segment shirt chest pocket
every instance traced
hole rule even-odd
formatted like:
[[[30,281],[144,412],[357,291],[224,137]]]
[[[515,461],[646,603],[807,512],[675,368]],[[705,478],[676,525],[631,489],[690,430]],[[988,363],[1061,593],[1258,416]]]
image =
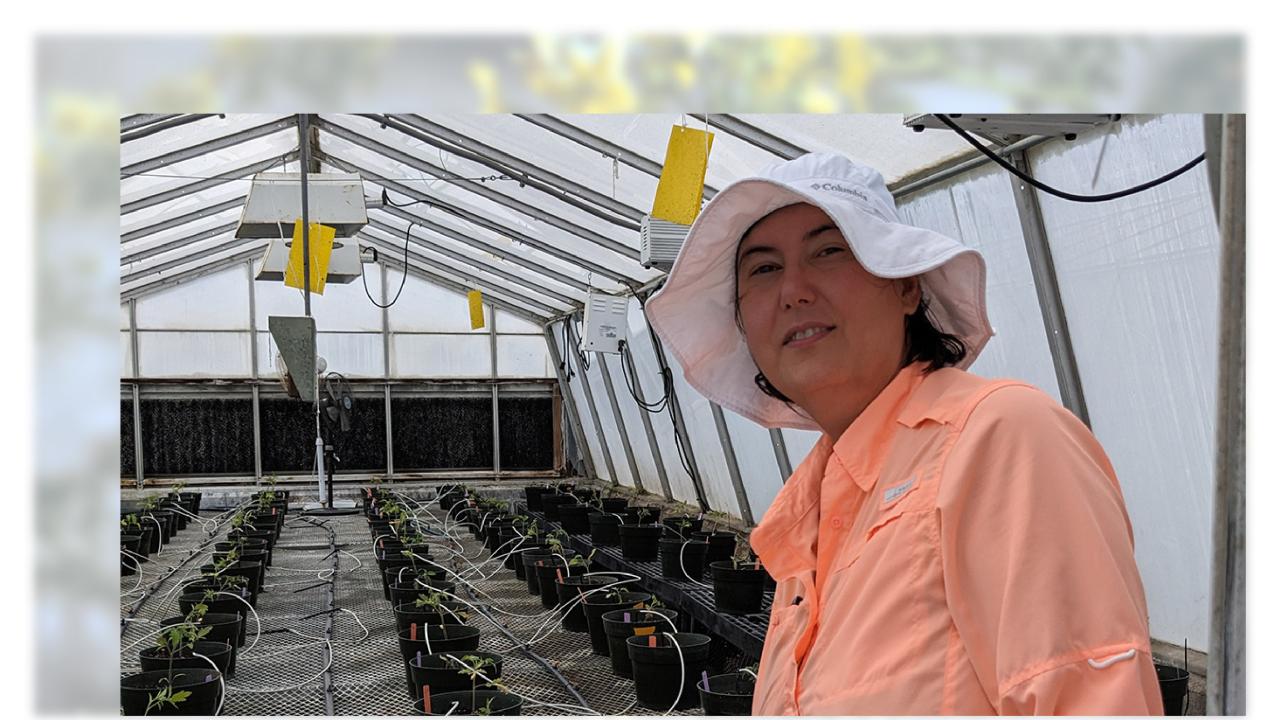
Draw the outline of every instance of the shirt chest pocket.
[[[926,576],[924,555],[928,553],[930,511],[913,507],[905,496],[900,501],[876,515],[865,530],[848,539],[848,544],[836,562],[823,590],[823,603],[820,630],[814,644],[812,659],[828,666],[847,669],[850,683],[873,682],[902,674],[919,665],[924,644],[923,617],[926,605],[924,598],[930,589]]]

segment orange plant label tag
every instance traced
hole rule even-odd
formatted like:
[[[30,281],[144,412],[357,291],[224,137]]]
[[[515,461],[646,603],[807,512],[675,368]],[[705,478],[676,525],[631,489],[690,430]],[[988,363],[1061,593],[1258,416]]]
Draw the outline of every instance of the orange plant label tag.
[[[641,627],[634,628],[634,636],[648,636],[654,634],[655,627],[648,627],[640,628]]]

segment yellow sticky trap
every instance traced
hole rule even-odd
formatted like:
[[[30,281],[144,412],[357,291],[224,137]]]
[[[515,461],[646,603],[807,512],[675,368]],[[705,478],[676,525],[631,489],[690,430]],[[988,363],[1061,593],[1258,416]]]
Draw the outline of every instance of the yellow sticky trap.
[[[678,224],[691,225],[700,211],[703,187],[710,149],[715,134],[691,128],[673,126],[651,214],[653,218],[665,220]]]
[[[311,291],[322,295],[327,277],[327,271],[336,233],[335,228],[311,222],[309,236],[310,273]],[[298,219],[295,224],[284,281],[286,286],[302,289],[304,285],[303,258],[302,221]]]
[[[467,295],[469,305],[471,326],[473,330],[483,328],[485,324],[482,300],[482,293],[478,290],[470,290]]]

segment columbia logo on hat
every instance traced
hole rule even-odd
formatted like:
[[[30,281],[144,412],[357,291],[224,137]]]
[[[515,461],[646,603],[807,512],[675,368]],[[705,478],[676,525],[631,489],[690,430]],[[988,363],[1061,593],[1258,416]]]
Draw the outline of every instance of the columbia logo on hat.
[[[835,183],[815,183],[811,185],[811,189],[845,193],[853,195],[869,203],[870,199],[865,192],[859,189],[846,187]]]

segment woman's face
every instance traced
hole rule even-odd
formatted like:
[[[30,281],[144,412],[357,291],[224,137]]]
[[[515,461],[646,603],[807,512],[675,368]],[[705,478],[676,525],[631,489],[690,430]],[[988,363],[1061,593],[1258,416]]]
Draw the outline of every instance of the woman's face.
[[[737,258],[737,282],[739,310],[747,345],[757,365],[773,385],[814,416],[818,405],[858,395],[870,387],[878,391],[900,369],[904,355],[905,317],[915,311],[921,296],[917,279],[891,280],[874,277],[861,266],[832,220],[819,208],[804,203],[778,209],[757,223],[740,242]]]

